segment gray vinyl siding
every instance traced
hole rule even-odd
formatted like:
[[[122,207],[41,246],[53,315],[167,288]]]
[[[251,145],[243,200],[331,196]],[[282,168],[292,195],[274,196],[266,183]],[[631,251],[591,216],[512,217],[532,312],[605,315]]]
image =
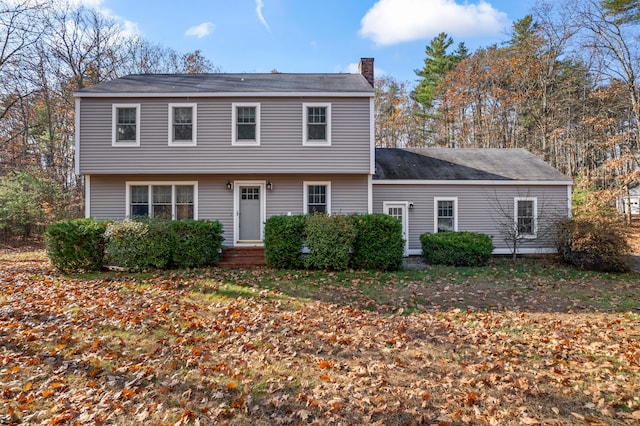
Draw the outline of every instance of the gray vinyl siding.
[[[231,175],[227,176],[207,175],[130,175],[126,176],[92,175],[90,181],[90,215],[98,219],[121,219],[127,215],[126,198],[126,181],[170,182],[193,181],[198,183],[198,219],[218,220],[223,224],[225,244],[232,245],[234,236],[234,191],[227,190],[226,185],[227,181],[271,181],[274,190],[266,191],[266,217],[284,214],[303,214],[303,182],[308,181],[331,181],[332,212],[345,214],[357,212],[366,214],[368,210],[367,189],[368,175],[362,175]]]
[[[261,146],[232,146],[232,103],[241,100],[229,98],[211,98],[197,99],[197,146],[168,146],[168,103],[195,102],[184,98],[158,99],[85,99],[80,100],[80,149],[79,162],[81,174],[170,174],[193,173],[213,174],[222,173],[331,173],[354,174],[369,173],[371,159],[370,98],[247,98],[240,101],[260,103]],[[303,102],[318,102],[331,103],[331,146],[302,146],[303,133],[302,106]],[[112,107],[114,103],[124,104],[129,103],[140,104],[140,147],[112,146]]]
[[[545,226],[543,221],[556,220],[560,217],[566,218],[568,213],[567,186],[493,186],[471,185],[376,185],[374,180],[373,191],[373,212],[382,213],[384,201],[404,201],[413,203],[413,208],[409,210],[409,250],[414,251],[422,249],[419,238],[422,233],[434,233],[434,198],[458,198],[458,231],[469,231],[490,234],[496,249],[508,249],[498,222],[505,220],[504,214],[499,212],[502,210],[513,216],[515,197],[537,197],[537,208],[540,228]],[[544,239],[540,231],[541,238],[522,241],[520,248],[529,250],[544,249],[553,249],[555,246],[548,232]]]

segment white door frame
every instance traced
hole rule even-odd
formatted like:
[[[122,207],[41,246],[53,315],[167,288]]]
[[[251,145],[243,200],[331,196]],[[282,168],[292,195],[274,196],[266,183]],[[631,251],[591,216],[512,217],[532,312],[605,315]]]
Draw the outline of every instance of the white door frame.
[[[407,201],[383,201],[383,210],[384,214],[388,214],[388,207],[403,207],[402,231],[405,242],[404,252],[404,256],[409,256],[409,207],[410,203]]]
[[[264,232],[264,223],[266,220],[266,180],[238,180],[233,181],[234,195],[234,246],[263,246]],[[256,186],[260,187],[260,240],[243,243],[239,241],[240,222],[239,217],[241,187]]]

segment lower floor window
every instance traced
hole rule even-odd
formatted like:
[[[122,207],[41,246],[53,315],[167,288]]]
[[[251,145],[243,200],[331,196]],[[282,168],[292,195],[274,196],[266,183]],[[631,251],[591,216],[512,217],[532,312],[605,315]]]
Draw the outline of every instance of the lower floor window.
[[[129,216],[133,217],[140,216],[145,216],[157,218],[181,220],[195,218],[195,184],[131,184],[129,187]]]
[[[444,232],[457,231],[457,198],[445,199],[439,199],[435,198],[435,233]]]
[[[321,213],[330,214],[330,183],[318,182],[304,182],[304,213],[306,214]]]
[[[520,199],[516,198],[515,203],[515,212],[517,232],[518,236],[532,238],[536,237],[536,198],[522,198]]]

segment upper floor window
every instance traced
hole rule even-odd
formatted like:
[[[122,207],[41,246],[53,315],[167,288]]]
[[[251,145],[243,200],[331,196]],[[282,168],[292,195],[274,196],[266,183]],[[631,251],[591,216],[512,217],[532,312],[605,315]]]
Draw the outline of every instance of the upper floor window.
[[[260,145],[260,104],[256,103],[232,103],[232,119],[233,123],[232,130],[232,145]]]
[[[457,231],[457,198],[434,198],[434,218],[435,216],[434,231],[435,233],[452,231]]]
[[[113,132],[112,139],[112,146],[140,146],[140,104],[114,104],[112,107]]]
[[[321,213],[330,214],[331,210],[331,186],[330,182],[304,182],[304,200],[303,213],[306,214]]]
[[[196,146],[196,133],[197,105],[195,104],[169,104],[169,145],[183,146],[187,145],[192,146]]]
[[[537,234],[537,198],[516,197],[514,203],[514,210],[515,224],[518,236],[524,238],[536,238]]]
[[[181,220],[184,219],[196,219],[196,208],[197,186],[194,182],[163,183],[132,183],[128,182],[126,195],[128,208],[128,212],[127,216],[131,217],[140,216],[145,216],[157,218]]]
[[[331,145],[331,104],[325,103],[303,103],[303,145],[316,146]]]

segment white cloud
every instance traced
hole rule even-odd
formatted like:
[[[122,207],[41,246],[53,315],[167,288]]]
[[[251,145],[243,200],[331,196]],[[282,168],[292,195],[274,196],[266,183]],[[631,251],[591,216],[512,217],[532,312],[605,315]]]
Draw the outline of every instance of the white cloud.
[[[256,12],[258,16],[258,17],[261,22],[269,32],[271,32],[270,28],[263,15],[262,10],[264,6],[263,0],[256,0]]]
[[[389,45],[432,37],[442,32],[458,37],[496,34],[504,30],[509,23],[506,13],[497,10],[488,2],[481,0],[476,4],[465,3],[461,5],[452,0],[379,0],[365,15],[361,21],[360,36],[372,39],[377,45]]]
[[[120,29],[121,35],[132,37],[142,34],[137,23],[127,20],[116,14],[111,10],[102,6],[104,0],[66,0],[66,4],[67,5],[73,8],[84,7],[94,11],[103,17],[115,23]],[[66,24],[66,31],[70,34],[76,30],[73,21],[69,20]],[[64,7],[66,5],[61,2],[57,7]]]
[[[205,22],[198,25],[191,27],[185,31],[185,36],[193,36],[198,38],[202,38],[208,35],[212,32],[215,27],[214,23],[209,22]]]

